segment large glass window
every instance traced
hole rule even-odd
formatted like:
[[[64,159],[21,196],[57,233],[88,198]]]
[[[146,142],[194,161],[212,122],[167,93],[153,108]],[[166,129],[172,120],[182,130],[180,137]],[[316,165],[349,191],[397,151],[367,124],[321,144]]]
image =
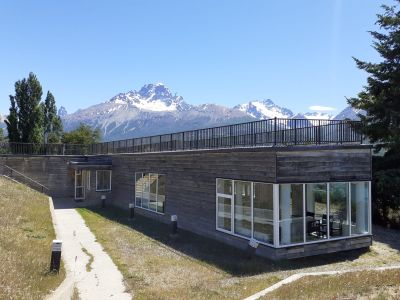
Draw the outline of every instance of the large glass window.
[[[235,191],[234,196],[234,229],[234,233],[248,237],[251,237],[251,229],[252,225],[251,214],[251,182],[235,181],[234,186]]]
[[[291,184],[279,184],[279,199],[275,199],[279,205],[277,213],[279,216],[279,220],[274,220],[274,184],[262,183],[238,180],[222,179],[217,179],[216,184],[217,220],[216,218],[217,228],[227,232],[247,238],[253,238],[263,243],[274,244],[274,237],[274,233],[278,235],[275,240],[279,240],[279,245],[283,246],[338,238],[369,233],[370,208],[369,195],[369,182],[343,182],[321,183]],[[278,228],[273,229],[276,223]]]
[[[217,227],[224,230],[231,231],[231,217],[232,213],[231,212],[232,206],[231,201],[232,203],[232,198],[230,197],[217,196],[217,210],[218,208],[217,215]]]
[[[253,185],[253,237],[258,240],[264,242],[272,244],[273,242],[273,184],[255,183]]]
[[[158,182],[157,201],[157,212],[164,213],[165,205],[165,175],[158,175]]]
[[[306,194],[306,200],[305,204],[306,210],[306,241],[310,241],[328,238],[328,234],[327,211],[327,183],[318,183],[314,184],[305,184]]]
[[[330,212],[329,214],[331,219],[330,226],[330,237],[332,238],[345,236],[349,236],[350,232],[349,215],[349,183],[330,183],[329,188],[330,202],[329,206]]]
[[[351,183],[351,231],[352,235],[365,234],[369,232],[369,182],[357,182],[355,183]]]
[[[304,241],[304,230],[303,199],[303,184],[281,184],[280,187],[279,211],[280,245],[286,245],[291,244],[300,243]]]
[[[111,189],[111,170],[97,170],[96,173],[96,191],[110,191]]]
[[[165,175],[158,174],[152,173],[135,173],[135,206],[154,211],[164,213],[165,207]]]

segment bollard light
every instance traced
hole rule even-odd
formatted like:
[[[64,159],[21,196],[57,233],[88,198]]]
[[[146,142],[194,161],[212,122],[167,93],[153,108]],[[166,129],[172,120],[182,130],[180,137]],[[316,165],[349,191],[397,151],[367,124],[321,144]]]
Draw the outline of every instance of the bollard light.
[[[130,217],[129,217],[131,220],[134,219],[134,207],[135,207],[134,203],[129,203]]]
[[[255,239],[250,239],[250,240],[247,246],[246,253],[248,255],[246,255],[248,259],[252,259],[253,258],[255,254],[259,244],[258,243]]]
[[[101,201],[102,205],[101,203],[103,209],[104,208],[105,208],[106,195],[101,195]]]
[[[171,215],[171,228],[172,232],[171,230],[172,235],[176,235],[177,233],[178,228],[177,225],[177,215]]]
[[[62,244],[62,240],[53,240],[52,245],[52,250],[50,266],[50,270],[51,272],[55,271],[58,273],[60,268],[61,258],[61,252]]]

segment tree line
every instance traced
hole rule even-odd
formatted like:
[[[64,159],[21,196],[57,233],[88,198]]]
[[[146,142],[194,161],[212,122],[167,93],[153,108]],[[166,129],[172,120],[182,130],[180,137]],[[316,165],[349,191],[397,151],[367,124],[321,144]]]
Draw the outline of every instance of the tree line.
[[[53,144],[61,143],[70,144],[89,144],[101,142],[101,133],[99,129],[92,129],[90,126],[82,124],[74,130],[69,132],[64,132],[61,118],[58,116],[56,103],[54,95],[48,91],[43,102],[42,97],[43,93],[41,85],[35,74],[31,72],[28,77],[17,81],[15,84],[15,94],[9,96],[10,104],[9,115],[5,121],[7,128],[8,135],[7,140],[11,143]],[[0,134],[0,140],[5,138],[1,129]]]

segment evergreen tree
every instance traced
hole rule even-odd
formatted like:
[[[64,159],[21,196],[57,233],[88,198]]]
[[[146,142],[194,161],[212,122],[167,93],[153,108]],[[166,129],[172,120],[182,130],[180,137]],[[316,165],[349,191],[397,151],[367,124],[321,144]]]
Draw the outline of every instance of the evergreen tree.
[[[5,139],[3,128],[0,128],[0,142],[3,142]]]
[[[383,59],[380,63],[365,62],[354,58],[359,69],[365,70],[369,75],[367,83],[362,92],[358,93],[358,97],[349,99],[349,104],[358,109],[362,109],[366,111],[366,116],[360,116],[364,132],[371,140],[375,145],[377,151],[383,148],[387,151],[387,155],[393,155],[398,156],[400,153],[400,12],[397,5],[391,7],[383,5],[384,13],[376,15],[378,18],[377,23],[383,32],[372,31],[370,33],[374,39],[373,46]],[[400,0],[395,0],[399,4]]]
[[[18,111],[16,105],[15,99],[14,97],[10,95],[10,100],[11,104],[10,109],[10,113],[7,119],[5,122],[7,126],[8,136],[10,142],[20,142],[21,140],[21,135],[20,131],[18,127]]]
[[[43,117],[44,137],[46,143],[59,143],[60,141],[63,129],[62,126],[62,122],[60,118],[57,114],[57,108],[55,102],[55,98],[49,90],[48,92],[42,108],[43,110]]]
[[[42,87],[34,74],[30,73],[27,79],[18,80],[15,84],[15,96],[10,96],[11,106],[9,119],[7,125],[11,130],[9,133],[10,142],[22,142],[40,144],[43,139],[43,111],[40,104],[42,93]]]

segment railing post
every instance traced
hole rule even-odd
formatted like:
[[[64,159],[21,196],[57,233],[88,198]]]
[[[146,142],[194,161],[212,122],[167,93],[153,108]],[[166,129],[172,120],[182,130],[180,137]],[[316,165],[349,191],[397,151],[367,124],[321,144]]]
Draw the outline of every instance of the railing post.
[[[252,143],[253,148],[256,144],[255,132],[254,127],[254,122],[252,122],[251,125],[251,129]]]
[[[277,143],[276,138],[277,140],[277,117],[275,117],[274,120],[274,145],[275,147]]]
[[[230,144],[230,148],[232,148],[232,137],[233,139],[232,134],[232,125],[230,125],[229,128],[229,136]]]
[[[174,135],[170,134],[170,151],[174,150],[173,149],[173,143],[172,140],[173,142],[172,137]]]
[[[182,150],[185,150],[185,132],[182,132]]]
[[[321,124],[320,126],[321,120],[318,120],[318,135],[317,144],[321,144]]]
[[[294,144],[297,145],[297,119],[294,119]]]

